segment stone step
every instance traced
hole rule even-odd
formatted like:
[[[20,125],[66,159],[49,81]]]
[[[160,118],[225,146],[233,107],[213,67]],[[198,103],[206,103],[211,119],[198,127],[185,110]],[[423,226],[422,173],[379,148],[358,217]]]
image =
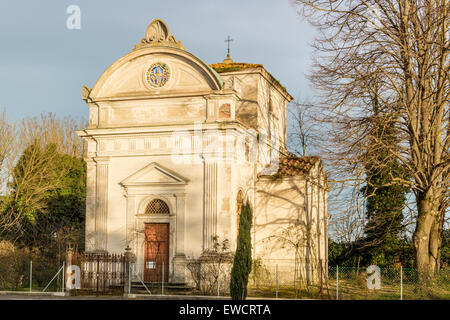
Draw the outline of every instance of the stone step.
[[[187,292],[192,290],[192,288],[188,286],[184,283],[164,283],[164,289],[168,291]],[[144,282],[148,289],[162,289],[162,283],[160,282]],[[132,282],[131,286],[132,286],[133,289],[141,290],[145,290],[145,289],[144,285],[140,282]]]

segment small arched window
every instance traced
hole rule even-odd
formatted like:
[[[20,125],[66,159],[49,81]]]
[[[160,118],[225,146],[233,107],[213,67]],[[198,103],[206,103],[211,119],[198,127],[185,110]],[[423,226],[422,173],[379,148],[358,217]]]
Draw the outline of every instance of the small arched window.
[[[167,204],[167,203],[162,200],[158,199],[153,199],[155,200],[150,201],[146,207],[145,212],[145,214],[169,214],[170,212],[169,208]]]

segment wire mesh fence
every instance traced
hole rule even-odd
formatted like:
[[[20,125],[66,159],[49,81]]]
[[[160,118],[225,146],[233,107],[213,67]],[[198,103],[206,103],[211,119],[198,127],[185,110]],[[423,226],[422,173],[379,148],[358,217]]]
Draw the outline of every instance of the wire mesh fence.
[[[450,299],[450,268],[441,269],[434,278],[426,282],[420,281],[417,269],[403,268],[380,268],[376,266],[358,267],[360,268],[350,267],[330,266],[326,268],[318,264],[305,263],[288,260],[258,260],[253,263],[253,268],[249,283],[249,296],[255,296],[273,298],[301,298],[324,299],[355,300],[361,299],[366,300],[382,300],[399,299],[403,300],[418,299]]]
[[[254,297],[308,299],[336,299],[340,300],[377,299],[387,300],[392,299],[400,300],[423,299],[450,299],[450,268],[443,268],[430,280],[425,282],[420,278],[416,269],[408,268],[379,268],[375,266],[354,267],[328,266],[324,262],[314,263],[284,259],[276,260],[255,259],[253,263],[248,285],[248,297]],[[134,272],[129,280],[129,293],[145,293],[150,290],[152,294],[181,293],[189,287],[194,290],[187,290],[186,293],[225,296],[229,295],[230,270],[232,262],[207,260],[200,265],[195,261],[186,266],[186,279],[191,278],[191,283],[182,284],[174,282],[164,267],[159,268],[164,271],[155,279],[145,272],[154,266],[131,263]],[[65,256],[54,257],[16,251],[4,245],[0,247],[0,291],[37,291],[58,292],[64,290],[64,272],[58,272],[63,265]],[[122,268],[120,272],[128,277],[130,271]]]
[[[53,291],[55,292],[62,291],[63,285],[63,276],[62,272],[58,273],[62,266],[65,258],[63,250],[44,250],[30,249],[26,247],[19,247],[8,241],[3,241],[0,241],[0,290],[5,291],[41,291],[47,287],[46,291]]]
[[[36,259],[25,261],[11,261],[8,263],[0,263],[0,291],[39,291],[56,292],[63,291],[63,286],[64,276],[62,271],[61,273],[62,263],[59,267],[57,263],[34,257]]]

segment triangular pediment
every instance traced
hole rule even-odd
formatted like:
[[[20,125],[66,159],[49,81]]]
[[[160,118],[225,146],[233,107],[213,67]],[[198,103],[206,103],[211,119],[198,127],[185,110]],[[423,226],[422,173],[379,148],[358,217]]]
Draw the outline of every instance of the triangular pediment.
[[[162,166],[154,162],[150,164],[139,170],[122,181],[121,180],[121,185],[126,186],[134,186],[157,185],[185,185],[189,181],[185,178],[169,169]]]

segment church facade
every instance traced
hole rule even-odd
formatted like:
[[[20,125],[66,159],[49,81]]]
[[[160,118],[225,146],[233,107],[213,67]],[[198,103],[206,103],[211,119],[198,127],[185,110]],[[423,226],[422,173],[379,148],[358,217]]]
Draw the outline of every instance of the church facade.
[[[186,282],[188,261],[214,249],[215,241],[228,239],[231,250],[235,250],[241,204],[248,200],[253,210],[252,243],[253,257],[269,260],[303,258],[310,262],[319,260],[325,267],[327,260],[327,184],[326,175],[319,157],[296,157],[287,151],[286,142],[287,103],[293,99],[285,89],[261,64],[235,63],[229,56],[221,63],[208,65],[189,52],[170,33],[166,24],[157,18],[148,26],[145,36],[132,51],[112,64],[100,77],[92,89],[83,86],[83,99],[89,108],[89,127],[77,132],[87,143],[86,251],[120,253],[127,247],[135,254],[137,271],[144,279],[150,281],[163,273],[168,282]],[[300,244],[296,250],[285,240],[290,236]]]

